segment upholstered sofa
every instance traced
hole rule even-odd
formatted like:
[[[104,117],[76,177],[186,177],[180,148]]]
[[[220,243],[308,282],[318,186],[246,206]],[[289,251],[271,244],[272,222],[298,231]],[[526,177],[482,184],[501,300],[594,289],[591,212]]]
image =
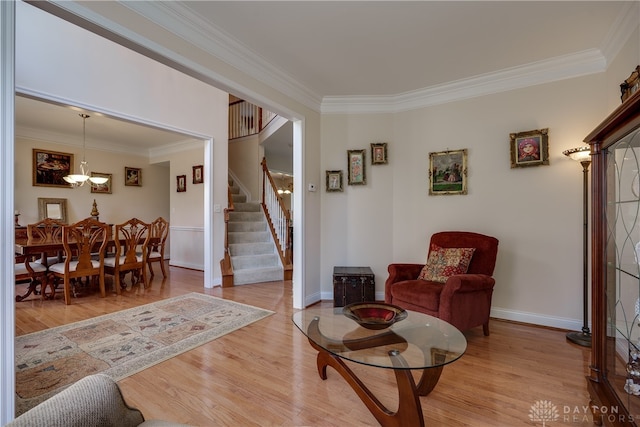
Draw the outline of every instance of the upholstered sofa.
[[[165,421],[155,420],[146,421],[140,411],[127,405],[116,382],[106,375],[102,374],[94,374],[81,379],[67,388],[19,416],[4,427],[32,427],[36,426],[59,427],[131,427],[135,426],[154,427],[189,427],[184,425]]]
[[[385,283],[385,302],[410,310],[426,313],[446,321],[463,331],[479,326],[483,326],[484,335],[489,335],[489,320],[492,296],[495,281],[492,276],[497,258],[498,240],[493,237],[471,232],[455,231],[437,232],[431,237],[427,261],[434,248],[473,248],[473,252],[464,274],[455,274],[437,281],[419,279],[426,264],[407,263],[403,264],[395,263],[388,266],[389,276]]]

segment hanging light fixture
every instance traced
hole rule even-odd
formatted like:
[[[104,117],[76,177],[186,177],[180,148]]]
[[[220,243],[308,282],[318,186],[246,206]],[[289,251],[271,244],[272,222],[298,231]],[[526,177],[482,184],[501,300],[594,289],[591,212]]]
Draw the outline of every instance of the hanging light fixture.
[[[85,158],[86,154],[86,119],[90,117],[90,116],[81,112],[80,116],[83,120],[83,156],[82,161],[80,164],[80,174],[71,174],[64,177],[63,178],[66,182],[70,184],[74,187],[79,187],[84,185],[88,181],[93,185],[105,184],[109,179],[105,177],[93,177],[89,176],[88,168],[87,163]]]

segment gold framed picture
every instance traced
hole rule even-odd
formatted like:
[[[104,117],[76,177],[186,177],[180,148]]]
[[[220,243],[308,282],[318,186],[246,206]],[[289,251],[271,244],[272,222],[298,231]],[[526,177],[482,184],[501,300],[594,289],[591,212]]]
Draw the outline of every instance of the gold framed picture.
[[[326,192],[343,192],[343,170],[326,170]]]
[[[132,167],[125,167],[125,186],[141,186],[141,169]]]
[[[33,148],[33,176],[32,185],[37,186],[71,188],[70,184],[65,181],[63,177],[73,173],[74,154],[38,149]]]
[[[91,193],[97,193],[112,194],[112,174],[95,172],[91,172],[91,177],[103,177],[109,179],[103,184],[91,184]]]
[[[455,150],[429,153],[429,195],[440,195],[467,194],[467,149]]]
[[[388,164],[387,151],[387,143],[371,143],[371,152],[372,160],[371,158],[372,165],[383,164]]]
[[[510,134],[511,168],[545,165],[549,165],[548,131],[548,127],[544,129],[534,130]]]
[[[348,150],[348,185],[366,185],[365,155],[365,150],[363,149],[361,150]]]

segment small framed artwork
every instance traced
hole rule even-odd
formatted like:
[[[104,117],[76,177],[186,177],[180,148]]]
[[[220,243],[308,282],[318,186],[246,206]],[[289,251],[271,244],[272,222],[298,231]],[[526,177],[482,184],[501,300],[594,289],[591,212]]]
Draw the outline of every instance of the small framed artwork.
[[[91,177],[101,177],[108,178],[107,182],[103,184],[91,184],[91,193],[97,193],[112,194],[112,174],[93,172],[91,172]]]
[[[53,151],[37,149],[33,149],[33,176],[32,185],[37,186],[54,187],[71,188],[70,184],[65,181],[64,177],[73,173],[74,154],[69,153],[65,153]]]
[[[343,170],[326,170],[326,192],[343,192]]]
[[[549,165],[548,132],[548,128],[542,129],[510,134],[511,168],[534,166],[545,165]]]
[[[178,176],[177,177],[177,192],[186,192],[186,175],[180,175]]]
[[[371,143],[371,152],[372,160],[371,158],[372,165],[381,164],[387,164],[388,160],[387,159],[387,143]]]
[[[361,150],[348,150],[348,185],[366,185],[365,157],[365,149]]]
[[[203,165],[192,166],[192,172],[193,184],[202,184],[203,182]]]
[[[141,186],[141,168],[125,167],[125,186]]]
[[[68,223],[67,220],[67,199],[61,198],[38,198],[38,211],[39,221],[47,218],[59,220],[64,223]]]
[[[429,153],[429,195],[438,195],[467,194],[467,149],[455,150]]]

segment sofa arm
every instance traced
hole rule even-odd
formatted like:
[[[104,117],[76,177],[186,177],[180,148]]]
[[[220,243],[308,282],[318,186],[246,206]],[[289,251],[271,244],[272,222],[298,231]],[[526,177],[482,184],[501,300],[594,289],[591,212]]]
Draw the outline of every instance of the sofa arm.
[[[482,274],[462,274],[449,277],[441,294],[441,302],[443,298],[447,299],[451,299],[455,293],[468,293],[482,291],[491,291],[495,284],[495,280],[493,277]]]
[[[97,425],[119,427],[128,427],[137,426],[143,422],[144,418],[141,412],[127,405],[116,382],[106,375],[102,374],[94,374],[83,378],[62,391],[19,416],[9,423],[6,427],[28,427],[38,425],[44,425],[52,427],[67,427]]]
[[[385,283],[385,302],[391,303],[391,297],[390,288],[394,283],[409,280],[416,280],[425,264],[395,263],[397,264],[389,264],[388,269],[389,275]]]

